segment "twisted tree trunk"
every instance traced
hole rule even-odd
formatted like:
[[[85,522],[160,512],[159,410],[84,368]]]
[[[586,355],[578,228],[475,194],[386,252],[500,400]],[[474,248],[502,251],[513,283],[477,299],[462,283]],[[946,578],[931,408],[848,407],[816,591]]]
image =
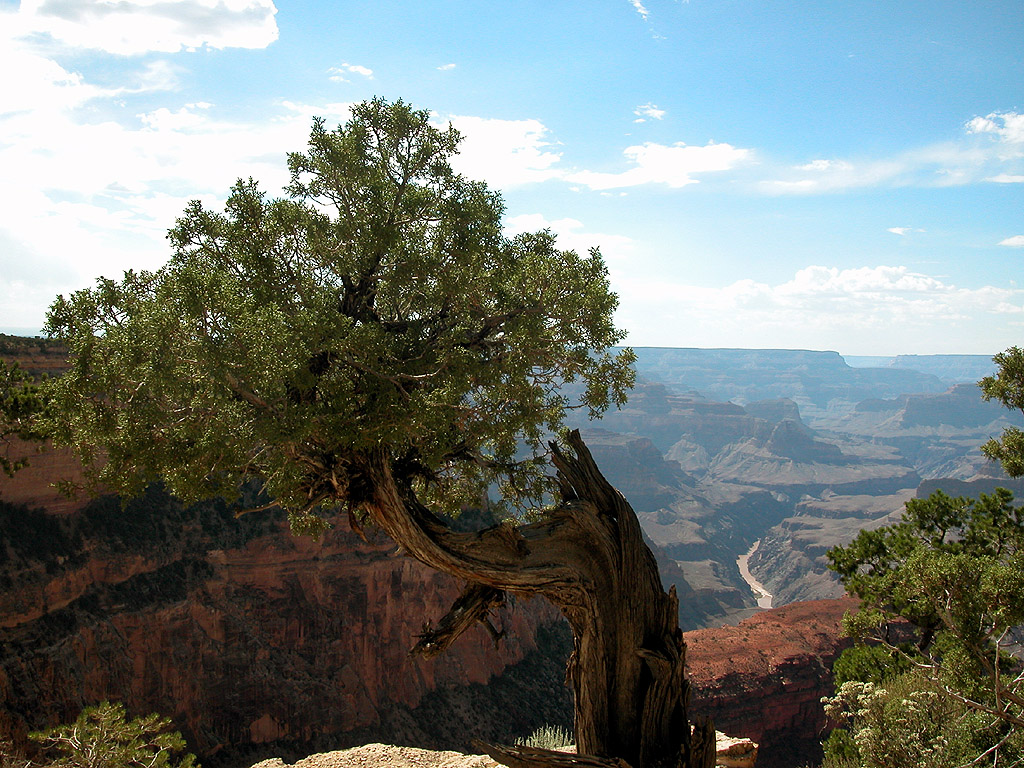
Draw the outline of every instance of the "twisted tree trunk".
[[[395,481],[387,455],[367,455],[363,469],[370,491],[365,505],[373,518],[409,555],[434,568],[465,579],[470,586],[436,630],[421,638],[415,649],[429,654],[440,652],[476,620],[486,620],[488,610],[503,598],[503,592],[541,594],[557,606],[566,617],[574,633],[574,649],[566,673],[575,693],[575,734],[578,753],[601,765],[637,768],[702,768],[715,764],[714,732],[709,723],[702,723],[692,740],[687,714],[689,687],[685,672],[685,645],[678,623],[678,601],[674,590],[664,593],[653,555],[645,543],[637,517],[625,499],[604,479],[577,431],[568,437],[573,456],[552,445],[562,500],[542,521],[518,527],[504,524],[476,533],[455,533],[419,503],[410,489]],[[542,751],[493,747],[488,750],[498,760],[512,766],[557,765],[568,757]]]

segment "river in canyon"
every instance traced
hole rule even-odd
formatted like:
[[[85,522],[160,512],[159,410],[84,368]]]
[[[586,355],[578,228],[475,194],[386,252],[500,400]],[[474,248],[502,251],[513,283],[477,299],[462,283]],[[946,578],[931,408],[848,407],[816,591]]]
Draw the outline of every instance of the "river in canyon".
[[[749,569],[749,560],[759,547],[760,540],[756,540],[753,544],[748,552],[738,557],[737,564],[742,577],[750,587],[752,591],[757,598],[757,604],[759,608],[768,609],[772,607],[772,601],[773,597],[760,582],[754,578]]]

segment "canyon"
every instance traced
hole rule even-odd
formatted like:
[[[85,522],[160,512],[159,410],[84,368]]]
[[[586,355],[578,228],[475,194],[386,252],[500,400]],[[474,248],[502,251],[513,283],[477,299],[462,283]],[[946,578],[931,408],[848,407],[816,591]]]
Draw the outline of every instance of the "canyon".
[[[158,711],[171,716],[207,765],[240,766],[268,756],[301,757],[311,752],[379,741],[438,749],[467,749],[472,738],[510,741],[548,723],[571,724],[572,700],[562,678],[572,639],[556,611],[541,601],[519,601],[502,610],[499,627],[506,633],[498,647],[480,626],[470,631],[448,653],[430,661],[407,655],[424,624],[441,616],[458,593],[459,584],[402,556],[385,540],[362,541],[339,523],[318,542],[289,535],[281,518],[265,511],[236,519],[223,503],[183,507],[155,487],[122,510],[119,500],[106,497],[57,514],[0,501],[0,529],[5,533],[0,575],[0,734],[22,742],[27,731],[73,718],[82,706],[105,699],[121,700],[135,713]],[[736,627],[697,630],[687,634],[695,712],[713,715],[720,730],[762,741],[760,765],[787,765],[769,756],[813,755],[824,720],[816,701],[829,691],[828,668],[842,645],[838,619],[850,604],[826,602],[763,612]],[[21,488],[21,478],[3,487]]]
[[[870,358],[879,368],[852,368],[837,353],[796,350],[662,349],[636,349],[639,381],[628,402],[595,425],[576,421],[610,480],[630,499],[652,541],[672,560],[705,613],[698,624],[681,614],[684,628],[736,622],[758,610],[757,597],[737,565],[756,540],[761,542],[747,563],[752,578],[773,596],[773,605],[840,597],[843,590],[827,568],[826,550],[851,540],[858,531],[897,521],[907,500],[941,488],[954,495],[978,495],[1002,485],[1020,496],[1024,484],[1010,479],[980,453],[979,445],[1008,427],[1024,425],[1021,414],[982,400],[975,380],[994,371],[991,358],[964,355]]]
[[[121,700],[135,713],[158,711],[171,716],[207,765],[239,766],[269,756],[303,757],[307,753],[377,741],[433,748],[467,749],[472,738],[510,741],[548,723],[571,723],[571,698],[562,676],[571,645],[567,627],[550,607],[538,600],[511,604],[498,618],[505,635],[498,647],[481,627],[474,628],[445,655],[429,661],[407,655],[424,624],[441,616],[459,591],[457,582],[396,554],[388,541],[363,542],[339,523],[320,542],[290,536],[282,520],[266,512],[235,519],[223,504],[184,508],[155,488],[122,510],[117,499],[102,499],[58,515],[0,502],[0,528],[5,532],[0,637],[0,734],[22,740],[28,730],[72,719],[83,705],[105,699]],[[720,730],[762,742],[760,765],[787,765],[769,756],[813,755],[824,721],[816,701],[829,692],[828,668],[844,642],[838,628],[844,600],[764,611],[736,627],[696,630],[686,635],[694,692],[693,711],[712,715]]]
[[[107,698],[121,700],[135,713],[158,711],[172,717],[207,766],[236,768],[266,757],[299,758],[314,752],[377,741],[436,749],[465,749],[472,738],[507,742],[545,725],[570,725],[572,704],[563,680],[572,638],[558,615],[541,600],[520,600],[503,608],[497,623],[506,632],[499,646],[477,626],[444,655],[431,661],[407,656],[419,632],[446,612],[462,585],[399,555],[385,538],[359,539],[341,518],[320,541],[292,537],[281,517],[265,511],[240,517],[223,502],[184,507],[156,486],[126,505],[111,497],[66,499],[51,484],[77,471],[70,453],[51,450],[30,455],[30,466],[0,486],[0,735],[23,740],[27,731],[74,718],[82,706]],[[577,422],[600,467],[635,508],[660,565],[663,582],[680,594],[680,624],[686,631],[695,713],[711,713],[720,731],[761,742],[759,765],[784,767],[814,761],[825,724],[819,698],[830,692],[830,663],[845,645],[838,623],[853,606],[825,567],[825,551],[861,530],[893,521],[906,500],[939,487],[968,495],[1011,484],[977,453],[978,444],[1020,418],[978,398],[977,388],[956,378],[985,372],[983,359],[901,359],[885,369],[853,369],[834,353],[739,350],[638,350],[640,381],[627,405],[596,423]],[[62,350],[19,344],[15,356],[28,371],[60,373]],[[777,609],[762,610],[753,583],[772,594]]]
[[[426,624],[443,616],[461,589],[456,581],[394,553],[394,545],[383,538],[363,542],[341,522],[319,541],[292,536],[280,515],[256,512],[237,521],[225,504],[181,505],[155,487],[122,509],[118,499],[101,498],[72,513],[58,515],[0,501],[0,528],[5,532],[0,581],[0,733],[22,742],[27,731],[73,719],[83,705],[105,699],[121,700],[134,713],[156,711],[172,717],[205,762],[230,764],[271,744],[276,753],[308,752],[312,746],[350,746],[386,733],[394,742],[439,747],[479,738],[510,739],[571,715],[571,698],[562,681],[571,639],[556,612],[540,600],[516,603],[501,611],[499,627],[507,634],[498,648],[481,625],[460,640],[457,653],[434,660],[413,659],[407,653]],[[517,703],[513,709],[503,705],[503,696]]]

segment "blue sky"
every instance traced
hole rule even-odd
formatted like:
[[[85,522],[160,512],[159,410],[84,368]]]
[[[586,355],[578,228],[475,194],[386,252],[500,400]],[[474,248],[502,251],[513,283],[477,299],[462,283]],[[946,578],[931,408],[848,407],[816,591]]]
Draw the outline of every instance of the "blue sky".
[[[375,95],[406,100],[457,126],[466,138],[456,167],[504,192],[509,232],[550,227],[567,248],[601,247],[621,302],[618,319],[634,345],[832,349],[855,355],[994,353],[1024,340],[1024,9],[1019,2],[695,0],[484,1],[168,0],[0,0],[0,309],[0,330],[37,331],[54,296],[130,268],[157,268],[169,255],[163,235],[192,197],[219,206],[235,178],[251,175],[276,194],[286,178],[284,154],[303,147],[314,114],[342,123],[350,104]]]

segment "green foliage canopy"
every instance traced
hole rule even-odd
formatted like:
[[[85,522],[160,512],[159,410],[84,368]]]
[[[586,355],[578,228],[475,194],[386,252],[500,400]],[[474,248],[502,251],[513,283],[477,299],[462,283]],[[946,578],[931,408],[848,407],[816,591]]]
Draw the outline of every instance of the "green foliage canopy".
[[[377,99],[355,106],[349,123],[331,132],[315,120],[306,152],[289,154],[290,183],[285,197],[269,199],[252,179],[235,183],[222,214],[192,202],[169,234],[174,256],[156,272],[127,272],[121,281],[100,278],[94,287],[54,301],[46,331],[68,344],[74,367],[53,386],[55,438],[80,450],[96,483],[132,494],[158,478],[183,499],[232,494],[247,476],[260,476],[268,493],[293,513],[293,524],[317,532],[316,508],[343,500],[357,506],[365,491],[354,460],[361,452],[385,451],[396,476],[436,509],[453,513],[498,482],[505,498],[524,505],[537,502],[547,489],[540,449],[545,434],[559,430],[566,407],[586,407],[594,414],[623,399],[634,378],[631,351],[608,352],[625,335],[612,324],[617,299],[609,288],[606,268],[596,248],[585,256],[559,249],[547,231],[507,238],[501,231],[502,201],[496,193],[453,172],[448,161],[457,149],[458,133],[431,126],[427,112]],[[570,404],[558,387],[573,380],[584,384],[581,403]]]
[[[951,497],[939,490],[925,499],[908,500],[902,522],[874,530],[864,530],[846,547],[835,547],[827,553],[831,569],[837,573],[847,590],[864,600],[866,609],[857,620],[866,628],[868,622],[882,618],[903,617],[922,631],[922,645],[930,644],[936,631],[948,631],[980,652],[989,638],[1024,620],[1024,509],[1013,505],[1013,495],[1000,487],[991,495],[982,494],[979,500]]]
[[[1024,412],[1024,350],[1015,346],[994,356],[993,360],[999,368],[996,375],[983,378],[979,383],[983,399],[990,400],[995,399],[1009,409]],[[990,440],[982,446],[982,452],[991,459],[999,461],[1008,475],[1015,478],[1024,475],[1024,432],[1014,426],[1005,430],[1000,438]]]
[[[837,730],[826,744],[826,768],[846,766],[949,765],[1000,765],[1024,756],[1024,665],[1013,651],[1021,643],[1020,628],[1024,621],[1024,511],[1005,488],[975,499],[951,497],[941,491],[908,502],[901,523],[861,533],[847,546],[830,549],[828,559],[848,591],[862,599],[862,610],[844,618],[844,628],[858,640],[873,639],[881,645],[845,651],[835,665],[837,696],[824,700],[833,718],[845,719],[851,731]],[[996,399],[1009,408],[1024,411],[1024,350],[1014,347],[994,357],[999,373],[979,381],[985,400]],[[1001,462],[1009,476],[1024,475],[1024,434],[1013,427],[981,448],[986,455]],[[917,644],[896,643],[889,631],[894,621],[907,621],[916,633]]]
[[[14,438],[26,441],[37,441],[43,439],[34,418],[45,410],[46,400],[42,387],[33,381],[20,367],[17,362],[10,362],[0,359],[0,472],[10,477],[18,470],[28,463],[24,456],[12,457],[10,451]]]
[[[858,640],[873,639],[882,645],[845,652],[835,664],[837,695],[826,702],[835,716],[845,720],[850,732],[836,731],[826,744],[827,766],[853,765],[865,767],[928,765],[1000,764],[996,757],[1021,756],[1024,728],[1024,681],[1021,664],[1008,652],[1016,641],[1015,628],[1024,622],[1024,513],[1005,488],[977,499],[953,498],[938,490],[928,498],[910,500],[901,523],[861,533],[848,546],[831,549],[827,556],[849,592],[863,598],[861,611],[844,618],[844,628]],[[897,643],[890,633],[892,621],[908,620],[917,634],[917,644]]]
[[[926,499],[910,500],[901,523],[861,533],[847,546],[833,548],[828,554],[831,568],[836,571],[847,590],[864,600],[862,610],[846,622],[854,636],[870,635],[893,619],[906,619],[919,630],[918,650],[927,656],[927,662],[951,677],[953,686],[969,695],[985,695],[985,682],[998,684],[1000,656],[999,641],[1014,627],[1024,622],[1024,509],[1013,504],[1013,494],[1002,488],[976,499],[952,498],[939,490]]]
[[[830,549],[828,559],[848,591],[864,600],[860,612],[844,617],[844,628],[858,640],[874,639],[882,646],[852,653],[842,667],[836,662],[837,695],[827,704],[849,721],[850,733],[836,733],[826,745],[827,765],[891,766],[913,764],[913,754],[927,755],[927,764],[957,766],[975,759],[992,764],[993,755],[1020,754],[1024,724],[1024,668],[1009,651],[1018,640],[1014,632],[1024,621],[1024,513],[1007,490],[1001,488],[978,499],[952,498],[939,490],[927,498],[908,501],[902,522],[872,531],[863,531],[847,546]],[[893,621],[908,621],[918,636],[916,645],[896,642],[889,633]]]

